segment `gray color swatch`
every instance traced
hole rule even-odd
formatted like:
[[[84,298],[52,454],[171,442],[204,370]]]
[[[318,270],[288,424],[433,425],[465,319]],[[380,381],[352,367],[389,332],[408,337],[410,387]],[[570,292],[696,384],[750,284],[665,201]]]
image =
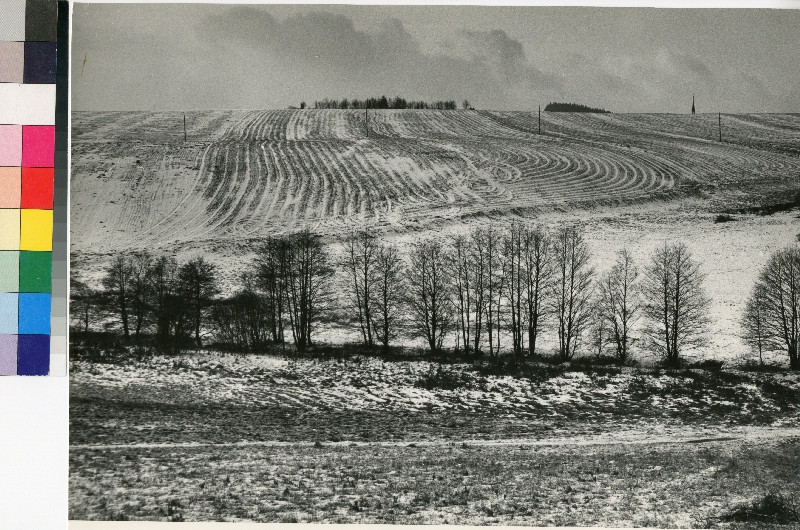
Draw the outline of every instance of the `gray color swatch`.
[[[25,13],[26,5],[25,0],[3,0],[0,4],[0,40],[9,41],[25,41]]]

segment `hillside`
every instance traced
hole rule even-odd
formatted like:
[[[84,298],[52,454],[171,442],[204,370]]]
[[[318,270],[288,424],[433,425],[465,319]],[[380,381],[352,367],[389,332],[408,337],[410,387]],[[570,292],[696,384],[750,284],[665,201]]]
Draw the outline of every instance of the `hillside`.
[[[244,241],[307,224],[326,233],[337,233],[352,219],[371,219],[400,231],[456,221],[477,215],[511,211],[531,215],[695,197],[714,208],[782,200],[800,190],[800,115],[723,115],[723,143],[718,143],[717,116],[551,113],[542,116],[543,135],[537,135],[537,114],[525,112],[390,110],[371,111],[367,138],[361,110],[214,111],[187,113],[187,142],[183,138],[183,113],[74,113],[72,143],[72,250],[78,253],[100,253],[115,249],[192,247],[218,241]]]

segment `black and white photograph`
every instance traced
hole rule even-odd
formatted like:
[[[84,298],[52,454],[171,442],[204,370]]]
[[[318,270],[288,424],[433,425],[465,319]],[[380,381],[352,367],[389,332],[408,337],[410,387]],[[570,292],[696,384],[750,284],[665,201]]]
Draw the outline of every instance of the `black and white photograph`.
[[[665,528],[800,529],[800,9],[426,5],[73,3],[71,16],[70,123],[69,520],[122,521]]]

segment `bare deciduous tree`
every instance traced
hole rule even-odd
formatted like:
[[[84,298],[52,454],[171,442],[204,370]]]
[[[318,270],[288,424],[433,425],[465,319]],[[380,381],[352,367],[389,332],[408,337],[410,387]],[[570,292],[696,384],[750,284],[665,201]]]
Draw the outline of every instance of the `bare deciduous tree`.
[[[74,279],[70,283],[70,318],[78,322],[77,329],[85,335],[89,332],[90,325],[95,318],[102,303],[101,294],[80,280]]]
[[[152,258],[149,253],[145,252],[133,254],[130,259],[130,269],[131,273],[130,282],[130,297],[131,315],[133,319],[135,342],[139,342],[141,334],[145,329],[148,324],[148,317],[150,312],[150,308],[148,304],[148,288],[147,275],[152,263]]]
[[[254,283],[264,293],[268,310],[269,326],[273,343],[283,343],[285,339],[284,330],[284,320],[286,316],[288,265],[290,250],[290,242],[285,238],[269,237],[258,251],[255,264]]]
[[[505,279],[510,318],[509,327],[511,334],[513,354],[518,357],[523,356],[524,340],[524,330],[526,326],[525,317],[527,313],[525,310],[527,289],[525,283],[526,274],[524,268],[524,245],[526,228],[518,223],[514,223],[510,227],[503,241],[505,259],[503,275]]]
[[[412,247],[409,257],[408,277],[409,305],[413,322],[427,342],[432,353],[437,354],[441,353],[443,338],[451,325],[452,317],[451,280],[447,273],[447,263],[449,258],[446,251],[435,241],[425,241],[416,244]]]
[[[373,293],[375,299],[376,333],[384,348],[388,350],[390,342],[396,335],[398,322],[401,316],[405,268],[401,255],[397,247],[389,245],[381,244],[378,249],[376,264],[376,281]]]
[[[181,266],[178,274],[181,294],[185,307],[185,312],[191,325],[197,347],[202,347],[201,331],[214,297],[218,294],[216,275],[216,267],[200,256],[189,261]]]
[[[783,350],[789,355],[790,370],[800,370],[800,353],[797,348],[800,343],[800,247],[790,247],[774,252],[761,273],[750,299],[745,318],[745,327],[751,342],[757,339],[759,347],[770,351]],[[753,329],[757,325],[759,329]]]
[[[179,290],[178,272],[179,268],[175,258],[168,256],[160,256],[155,258],[147,274],[148,291],[150,298],[149,305],[152,309],[156,326],[156,333],[159,344],[164,347],[171,347],[173,351],[177,351],[186,329],[185,306],[181,298]]]
[[[742,326],[744,330],[744,340],[758,353],[760,366],[764,365],[763,355],[764,351],[772,350],[779,346],[779,342],[774,340],[776,338],[769,335],[767,331],[768,298],[765,284],[759,281],[754,287],[747,301],[744,314],[742,320]]]
[[[500,353],[500,334],[502,326],[503,310],[502,304],[505,286],[504,267],[505,257],[503,253],[502,236],[496,229],[491,227],[486,230],[484,239],[485,249],[483,255],[485,259],[484,267],[485,273],[485,314],[487,337],[489,344],[489,354],[495,358]]]
[[[129,338],[130,285],[131,279],[131,268],[129,260],[127,256],[120,254],[114,258],[106,271],[106,273],[102,280],[102,284],[108,295],[109,304],[111,313],[117,317],[122,328],[125,339]]]
[[[471,274],[471,279],[467,287],[472,294],[468,297],[472,302],[465,307],[474,317],[473,350],[476,354],[481,352],[482,334],[485,329],[486,302],[489,278],[486,255],[486,250],[488,238],[488,232],[481,227],[472,232],[467,249],[467,266],[469,270],[466,274]]]
[[[552,256],[552,244],[550,236],[539,226],[525,230],[523,240],[523,257],[524,283],[526,291],[525,296],[527,315],[528,347],[529,355],[534,356],[536,352],[537,341],[540,333],[542,324],[547,313],[546,294],[551,290],[554,271]]]
[[[364,345],[371,347],[374,345],[373,314],[374,289],[376,281],[378,252],[379,244],[374,234],[365,228],[348,235],[343,242],[345,250],[344,265],[348,280],[348,291],[351,307],[357,315]]]
[[[599,282],[598,313],[601,337],[601,346],[611,341],[615,348],[615,356],[619,362],[625,362],[629,357],[630,331],[639,315],[638,279],[639,273],[631,255],[627,250],[622,250],[617,255],[616,261],[612,268],[602,276]]]
[[[473,327],[473,295],[474,269],[471,259],[470,244],[468,239],[463,234],[453,237],[452,244],[452,262],[450,266],[450,274],[454,282],[454,288],[459,342],[463,344],[463,351],[468,354],[470,350]]]
[[[696,347],[705,343],[705,330],[709,321],[707,314],[709,301],[704,292],[703,285],[704,276],[685,244],[666,244],[653,254],[642,281],[643,303],[643,313],[649,321],[647,331],[655,348],[662,356],[668,366],[679,367],[682,353],[688,348]]]
[[[305,229],[291,237],[289,257],[287,264],[288,284],[287,294],[289,319],[296,347],[301,351],[312,345],[312,334],[314,327],[322,313],[326,310],[330,295],[327,284],[332,271],[328,264],[328,255],[318,235]]]
[[[559,357],[563,360],[569,360],[578,352],[581,338],[591,320],[592,281],[594,270],[590,264],[590,251],[579,229],[575,227],[565,227],[558,232],[554,242],[555,277],[552,300],[554,312],[558,320]]]

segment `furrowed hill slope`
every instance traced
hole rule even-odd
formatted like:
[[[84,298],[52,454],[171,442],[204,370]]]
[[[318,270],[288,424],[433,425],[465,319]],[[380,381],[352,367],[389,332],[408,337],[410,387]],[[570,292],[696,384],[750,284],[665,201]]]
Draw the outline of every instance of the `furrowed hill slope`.
[[[722,122],[723,143],[718,142],[717,115],[543,113],[540,136],[535,112],[396,110],[370,111],[367,128],[362,110],[280,110],[276,111],[212,111],[187,113],[187,139],[183,137],[183,113],[106,112],[73,114],[71,198],[72,250],[92,253],[120,249],[185,247],[224,240],[245,241],[307,225],[325,233],[337,233],[356,220],[369,220],[401,230],[435,225],[477,215],[536,214],[695,197],[716,208],[788,200],[800,189],[800,115],[723,115]]]

